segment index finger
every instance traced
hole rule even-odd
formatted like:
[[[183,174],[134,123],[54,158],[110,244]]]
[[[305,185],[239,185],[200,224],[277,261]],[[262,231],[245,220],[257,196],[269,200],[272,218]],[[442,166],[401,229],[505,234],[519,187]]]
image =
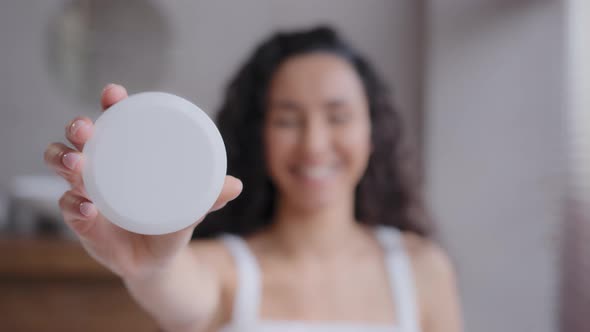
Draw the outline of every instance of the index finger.
[[[126,90],[123,86],[117,84],[111,83],[106,86],[103,90],[101,97],[101,104],[103,111],[104,111],[116,103],[128,97],[128,94]]]

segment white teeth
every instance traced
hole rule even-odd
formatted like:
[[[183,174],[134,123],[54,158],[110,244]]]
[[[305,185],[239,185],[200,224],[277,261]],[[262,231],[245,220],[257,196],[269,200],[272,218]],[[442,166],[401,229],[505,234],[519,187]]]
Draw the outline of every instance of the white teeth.
[[[303,176],[314,179],[322,179],[328,177],[333,174],[335,168],[331,167],[321,166],[317,166],[315,167],[301,167],[300,172]]]

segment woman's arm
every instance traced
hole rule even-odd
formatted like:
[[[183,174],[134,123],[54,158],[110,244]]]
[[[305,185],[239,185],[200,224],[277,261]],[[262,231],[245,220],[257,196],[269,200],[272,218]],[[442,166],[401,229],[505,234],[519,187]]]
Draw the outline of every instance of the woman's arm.
[[[90,256],[122,278],[133,296],[163,327],[171,331],[198,331],[203,330],[220,316],[215,315],[218,311],[221,296],[222,282],[218,277],[227,273],[216,273],[217,260],[204,259],[215,250],[208,250],[204,244],[202,250],[189,243],[194,229],[203,219],[186,228],[173,233],[158,235],[144,235],[131,232],[117,226],[101,214],[87,195],[82,175],[82,171],[85,158],[83,151],[84,145],[93,134],[94,126],[91,119],[79,117],[72,120],[66,127],[66,138],[73,144],[74,149],[58,141],[47,146],[44,156],[46,164],[69,183],[71,188],[59,199],[59,205],[66,224],[72,229]],[[240,194],[243,184],[237,179],[227,175],[221,192],[211,211],[221,208]],[[101,103],[104,110],[127,97],[126,89],[118,85],[108,85],[102,93]]]
[[[205,250],[209,248],[200,248],[196,244],[197,248],[185,247],[171,263],[165,268],[152,274],[148,277],[130,278],[124,278],[124,282],[133,298],[152,316],[165,331],[185,332],[205,331],[214,321],[217,316],[220,307],[221,287],[221,281],[213,267],[208,265],[198,254],[199,250]]]

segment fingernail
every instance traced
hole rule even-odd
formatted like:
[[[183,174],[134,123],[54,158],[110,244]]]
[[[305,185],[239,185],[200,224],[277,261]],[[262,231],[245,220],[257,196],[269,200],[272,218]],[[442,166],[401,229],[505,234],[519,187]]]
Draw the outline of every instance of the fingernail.
[[[87,217],[88,217],[92,216],[95,210],[95,208],[93,204],[89,202],[84,202],[80,204],[80,210],[81,214]]]
[[[72,136],[75,136],[77,132],[78,132],[80,128],[87,126],[87,124],[85,121],[81,120],[76,120],[75,123],[74,121],[70,127],[70,132]]]
[[[74,170],[80,159],[80,155],[79,154],[74,152],[69,152],[71,153],[66,153],[63,157],[63,164],[68,168],[72,170]]]
[[[111,83],[107,84],[104,88],[102,92],[104,93],[105,92],[117,86],[119,86],[119,85],[114,83]]]

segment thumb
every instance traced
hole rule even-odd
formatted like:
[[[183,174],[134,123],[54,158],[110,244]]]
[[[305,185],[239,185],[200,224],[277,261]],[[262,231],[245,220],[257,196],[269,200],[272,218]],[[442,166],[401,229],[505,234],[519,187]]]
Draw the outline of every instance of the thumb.
[[[224,207],[229,201],[233,200],[238,197],[241,192],[243,188],[242,182],[238,179],[232,176],[226,176],[225,181],[220,194],[210,211],[211,212],[218,210]]]

